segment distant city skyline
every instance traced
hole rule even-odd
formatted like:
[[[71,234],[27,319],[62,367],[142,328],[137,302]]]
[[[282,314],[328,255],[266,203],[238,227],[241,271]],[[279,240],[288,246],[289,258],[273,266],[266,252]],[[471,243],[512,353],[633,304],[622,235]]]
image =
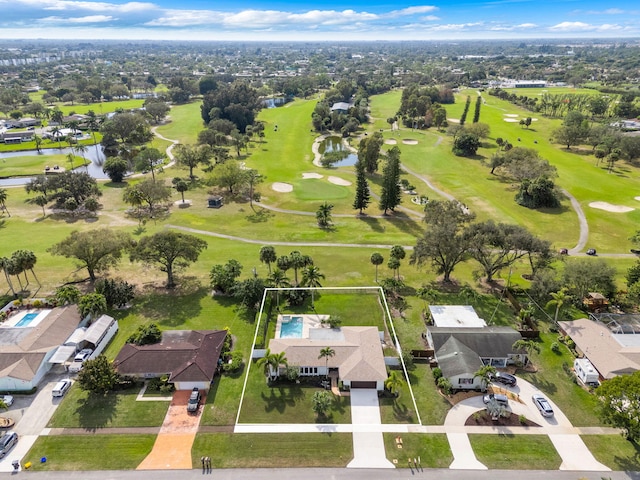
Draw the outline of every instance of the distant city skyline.
[[[335,1],[249,1],[221,2],[202,0],[186,0],[179,2],[164,0],[148,1],[40,0],[0,0],[3,12],[0,21],[0,39],[128,39],[171,40],[286,41],[447,40],[563,38],[625,38],[640,37],[640,4],[636,1],[623,0],[611,3],[591,0],[454,0],[424,3],[381,0],[341,2]]]

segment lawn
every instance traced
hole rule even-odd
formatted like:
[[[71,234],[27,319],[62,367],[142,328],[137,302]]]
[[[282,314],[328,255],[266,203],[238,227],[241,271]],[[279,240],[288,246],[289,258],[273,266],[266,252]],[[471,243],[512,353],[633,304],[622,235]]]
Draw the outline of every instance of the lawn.
[[[418,434],[406,433],[401,435],[393,433],[383,433],[387,459],[394,463],[399,468],[407,468],[409,460],[420,458],[420,464],[425,468],[448,468],[453,460],[453,456],[451,452],[447,438],[445,434]],[[402,448],[397,447],[398,443],[396,439],[400,438],[402,442]]]
[[[334,423],[338,424],[351,422],[349,397],[334,397],[330,409],[325,416],[319,417],[312,411],[312,398],[314,393],[323,389],[311,383],[303,382],[299,384],[291,383],[285,380],[279,380],[270,385],[266,384],[265,377],[262,370],[252,363],[239,417],[239,423]]]
[[[469,438],[471,445],[478,460],[490,469],[527,470],[556,470],[560,467],[562,460],[547,435],[481,434],[470,434]]]
[[[559,355],[551,350],[551,344],[557,341],[557,334],[542,333],[539,345],[541,349],[540,355],[534,352],[531,359],[538,369],[537,373],[518,372],[519,376],[530,382],[548,395],[560,408],[574,426],[597,426],[603,424],[596,414],[597,402],[596,397],[574,383],[562,368],[563,362],[572,367],[574,357],[562,343],[561,347]]]
[[[91,394],[81,389],[78,384],[74,384],[56,410],[48,425],[52,428],[76,428],[93,429],[127,427],[148,427],[161,426],[169,405],[168,401],[140,402],[135,400],[141,388],[137,388],[100,395]]]
[[[353,457],[352,434],[342,433],[297,433],[275,434],[250,434],[202,433],[197,435],[192,450],[192,459],[194,468],[200,468],[200,459],[202,455],[211,457],[213,468],[270,468],[321,467],[326,468],[333,467],[338,468],[345,467]]]
[[[597,460],[598,461],[615,471],[636,471],[640,470],[640,445],[627,440],[620,435],[582,435],[581,438]]]
[[[67,155],[62,154],[44,155],[35,155],[16,156],[0,160],[0,177],[25,176],[31,175],[34,176],[43,174],[46,166],[54,167],[56,165],[68,169],[70,165]],[[74,156],[74,165],[77,166],[81,165],[83,160],[80,156]]]
[[[66,435],[40,436],[22,461],[23,466],[26,462],[32,462],[32,471],[78,471],[101,470],[134,470],[150,452],[155,441],[155,435],[130,434],[124,435],[98,435]],[[46,463],[40,463],[41,457],[46,457]]]
[[[128,110],[140,108],[144,105],[144,100],[140,99],[131,99],[127,100],[117,100],[113,101],[88,104],[76,104],[72,105],[60,103],[56,104],[65,116],[70,115],[72,111],[77,114],[85,114],[90,110],[94,111],[97,115],[102,115],[120,110]]]

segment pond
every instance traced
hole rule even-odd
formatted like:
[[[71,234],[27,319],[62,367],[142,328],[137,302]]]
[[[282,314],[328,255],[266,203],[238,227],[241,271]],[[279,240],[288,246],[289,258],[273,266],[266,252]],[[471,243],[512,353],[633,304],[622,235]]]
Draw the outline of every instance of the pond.
[[[84,153],[84,157],[89,163],[85,166],[77,166],[73,171],[88,172],[93,178],[100,179],[108,179],[108,177],[102,170],[103,164],[106,158],[101,146],[88,145],[87,149]],[[0,152],[0,159],[4,161],[13,157],[40,155],[57,155],[61,154],[65,155],[72,153],[79,157],[83,157],[69,148],[57,149],[42,149],[40,153],[35,150],[8,152]],[[26,185],[30,181],[32,177],[14,177],[12,178],[0,179],[0,186],[5,186]],[[61,165],[63,168],[67,165]]]
[[[357,154],[352,153],[344,143],[342,138],[338,136],[328,136],[319,144],[319,153],[325,156],[325,154],[331,154],[335,153],[337,157],[342,159],[331,162],[331,166],[335,167],[346,166],[351,166],[355,165],[358,159]]]

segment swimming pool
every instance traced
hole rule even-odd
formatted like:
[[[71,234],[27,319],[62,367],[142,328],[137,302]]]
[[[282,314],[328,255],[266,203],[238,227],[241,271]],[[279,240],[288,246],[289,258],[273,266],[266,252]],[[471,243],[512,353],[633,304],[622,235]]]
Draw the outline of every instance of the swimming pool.
[[[29,325],[39,314],[39,312],[31,312],[33,313],[28,313],[23,316],[15,325],[15,327],[25,327]]]
[[[280,338],[302,338],[303,328],[304,321],[302,317],[298,317],[292,316],[287,321],[287,317],[282,318],[280,333]]]

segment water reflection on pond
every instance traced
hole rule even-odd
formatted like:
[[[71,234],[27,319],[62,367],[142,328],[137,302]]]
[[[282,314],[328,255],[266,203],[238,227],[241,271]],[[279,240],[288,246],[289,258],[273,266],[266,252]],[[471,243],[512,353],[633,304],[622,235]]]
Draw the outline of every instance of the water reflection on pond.
[[[44,156],[51,155],[66,155],[71,153],[78,157],[84,157],[87,162],[87,166],[79,165],[77,160],[74,171],[88,172],[93,178],[100,179],[106,179],[110,178],[103,172],[103,165],[106,158],[101,146],[87,145],[87,150],[82,153],[75,151],[70,148],[56,149],[58,148],[48,149],[42,149],[39,154],[37,150],[33,150],[10,152],[0,152],[0,159],[9,159],[13,157],[29,156],[40,155]],[[24,185],[28,183],[32,177],[14,177],[12,178],[0,179],[0,186]],[[67,165],[61,165],[63,168]]]
[[[331,163],[331,166],[335,167],[346,166],[351,166],[355,165],[358,159],[357,154],[352,153],[350,149],[343,143],[343,139],[338,136],[329,136],[320,142],[318,152],[324,156],[326,154],[335,152],[342,159]]]

